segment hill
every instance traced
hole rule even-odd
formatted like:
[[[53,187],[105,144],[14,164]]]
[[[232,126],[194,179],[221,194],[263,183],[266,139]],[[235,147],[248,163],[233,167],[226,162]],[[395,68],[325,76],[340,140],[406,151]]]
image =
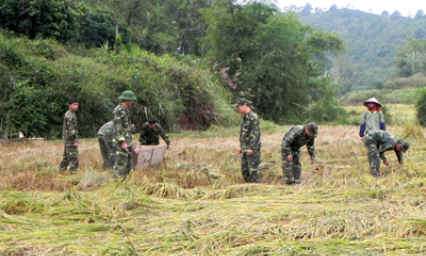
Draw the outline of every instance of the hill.
[[[300,16],[301,22],[319,27],[329,32],[334,32],[341,38],[345,40],[346,54],[344,57],[334,59],[331,72],[342,87],[342,91],[345,92],[362,89],[380,89],[387,80],[393,76],[393,66],[392,59],[396,56],[399,47],[403,46],[406,42],[406,38],[422,39],[426,39],[426,18],[420,10],[415,17],[404,17],[398,12],[390,14],[385,11],[380,15],[365,12],[346,8],[337,9],[336,5],[325,11],[320,9],[312,10],[309,4],[303,8],[296,9]]]

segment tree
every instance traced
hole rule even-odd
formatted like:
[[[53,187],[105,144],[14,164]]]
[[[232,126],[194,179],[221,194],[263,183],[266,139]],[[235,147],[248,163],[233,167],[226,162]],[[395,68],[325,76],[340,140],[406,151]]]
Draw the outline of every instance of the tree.
[[[426,73],[426,39],[418,39],[408,38],[405,45],[399,48],[397,55],[393,59],[394,65],[396,68],[397,75],[401,77],[408,77],[414,74],[419,72]]]
[[[414,19],[419,20],[424,18],[424,14],[423,10],[421,10],[419,9],[416,14],[414,18]]]
[[[78,7],[80,14],[78,21],[80,25],[79,36],[77,40],[78,42],[83,44],[88,47],[100,47],[107,43],[110,48],[112,48],[116,42],[116,26],[118,26],[120,36],[122,44],[129,44],[130,32],[127,27],[127,24],[119,21],[114,12],[110,10],[97,7],[93,9],[82,4],[81,3]]]
[[[390,15],[391,20],[396,20],[402,18],[402,14],[398,11],[394,11],[391,15],[391,17]]]
[[[75,37],[78,26],[72,5],[69,0],[36,0],[32,1],[26,0],[4,0],[0,7],[0,26],[13,31],[19,34],[28,36],[30,39],[34,39],[38,37],[43,38],[49,37],[54,38],[63,43]]]
[[[325,53],[329,51],[336,53],[342,50],[342,42],[336,35],[323,32],[302,24],[294,13],[283,14],[274,6],[257,3],[251,3],[243,6],[235,4],[230,6],[223,3],[215,6],[205,16],[209,26],[205,42],[211,57],[215,58],[217,69],[229,67],[229,75],[239,73],[240,81],[237,90],[255,103],[258,112],[266,119],[280,122],[284,122],[290,118],[297,118],[303,110],[297,105],[308,105],[323,83],[314,83],[310,81],[320,75],[319,68],[324,65]]]
[[[313,9],[312,6],[308,3],[307,3],[304,8],[300,11],[300,15],[303,16],[307,16],[311,15]]]
[[[337,5],[333,4],[329,9],[328,11],[331,12],[336,12],[338,9]]]
[[[175,53],[179,43],[185,44],[185,54],[202,55],[201,41],[204,36],[206,26],[201,14],[202,10],[211,6],[212,0],[113,0],[106,0],[101,2],[114,12],[118,20],[125,20],[128,27],[131,32],[130,41],[151,52],[158,54],[171,53]],[[93,8],[97,8],[99,4],[98,1],[90,0],[89,5]]]
[[[384,10],[381,14],[381,16],[385,18],[389,18],[390,15],[388,11]]]

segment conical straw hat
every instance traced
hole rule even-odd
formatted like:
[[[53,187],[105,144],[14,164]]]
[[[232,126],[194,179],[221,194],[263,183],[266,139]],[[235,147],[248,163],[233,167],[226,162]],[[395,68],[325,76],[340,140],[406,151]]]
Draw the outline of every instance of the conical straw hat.
[[[362,104],[365,106],[367,106],[368,103],[374,103],[378,105],[380,109],[381,105],[375,97],[373,97],[367,100]]]

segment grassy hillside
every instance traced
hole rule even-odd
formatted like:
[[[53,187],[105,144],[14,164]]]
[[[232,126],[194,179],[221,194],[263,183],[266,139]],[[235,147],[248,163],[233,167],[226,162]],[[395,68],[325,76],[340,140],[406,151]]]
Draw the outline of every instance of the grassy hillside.
[[[426,32],[425,28],[426,20],[424,14],[419,14],[414,17],[403,17],[400,13],[396,12],[390,14],[385,11],[380,15],[370,13],[362,11],[345,8],[338,8],[334,5],[329,9],[325,11],[318,8],[314,10],[308,8],[296,10],[300,14],[302,22],[319,27],[329,32],[334,32],[340,37],[345,40],[346,56],[332,60],[333,61],[331,72],[334,78],[343,86],[341,91],[346,92],[368,88],[380,88],[386,81],[392,77],[393,69],[392,59],[396,56],[399,47],[402,47],[406,42],[406,38],[422,39],[426,38]]]
[[[57,167],[61,159],[62,143],[58,141],[44,141],[2,144],[0,148],[0,217],[0,254],[7,255],[379,255],[425,254],[425,202],[426,164],[422,153],[426,150],[424,130],[416,126],[409,125],[387,128],[397,137],[406,138],[412,146],[405,156],[405,165],[399,166],[393,151],[386,154],[391,164],[381,169],[383,176],[377,179],[370,176],[365,148],[360,144],[357,126],[321,126],[316,145],[318,164],[310,166],[307,151],[303,149],[302,184],[295,186],[282,186],[280,147],[281,138],[291,126],[275,126],[267,122],[262,122],[263,159],[261,184],[253,185],[243,183],[238,158],[232,159],[238,148],[238,126],[225,129],[216,127],[205,132],[171,135],[173,148],[167,154],[163,165],[143,170],[135,170],[124,182],[113,182],[111,173],[101,169],[101,158],[96,140],[83,140],[80,151],[81,173],[74,175],[58,173]]]

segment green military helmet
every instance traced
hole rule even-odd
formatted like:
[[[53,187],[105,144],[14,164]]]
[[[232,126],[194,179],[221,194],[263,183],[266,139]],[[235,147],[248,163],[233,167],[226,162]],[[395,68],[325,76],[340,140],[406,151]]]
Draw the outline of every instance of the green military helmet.
[[[318,133],[318,128],[317,124],[316,124],[313,122],[310,123],[306,126],[310,133],[312,137],[317,137]]]
[[[410,147],[409,143],[405,140],[399,140],[398,142],[400,145],[403,152],[406,152]]]
[[[135,101],[137,100],[134,94],[131,90],[127,90],[125,91],[120,95],[118,99],[121,100],[126,100]]]

